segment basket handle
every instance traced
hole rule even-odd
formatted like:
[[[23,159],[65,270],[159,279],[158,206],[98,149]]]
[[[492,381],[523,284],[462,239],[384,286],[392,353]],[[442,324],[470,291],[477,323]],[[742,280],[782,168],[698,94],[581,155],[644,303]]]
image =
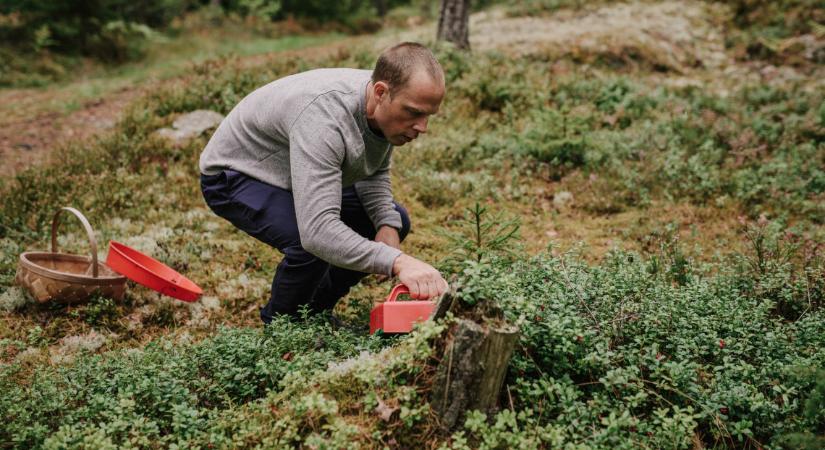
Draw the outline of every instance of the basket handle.
[[[407,286],[402,284],[397,284],[399,285],[394,286],[386,300],[388,302],[392,302],[396,301],[398,296],[402,294],[411,294]]]
[[[55,214],[52,222],[51,233],[51,253],[58,253],[57,240],[57,230],[60,223],[60,215],[63,210],[69,211],[79,219],[86,231],[91,247],[91,256],[93,271],[93,277],[98,279],[98,266],[97,243],[92,229],[86,217],[76,209],[71,207],[61,207]]]

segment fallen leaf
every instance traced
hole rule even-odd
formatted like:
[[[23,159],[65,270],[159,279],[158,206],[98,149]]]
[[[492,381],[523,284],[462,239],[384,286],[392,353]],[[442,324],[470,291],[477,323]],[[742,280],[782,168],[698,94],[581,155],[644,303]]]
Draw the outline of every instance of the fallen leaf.
[[[378,403],[374,411],[382,420],[386,422],[390,422],[395,414],[399,411],[399,407],[392,407],[388,405],[379,398]]]

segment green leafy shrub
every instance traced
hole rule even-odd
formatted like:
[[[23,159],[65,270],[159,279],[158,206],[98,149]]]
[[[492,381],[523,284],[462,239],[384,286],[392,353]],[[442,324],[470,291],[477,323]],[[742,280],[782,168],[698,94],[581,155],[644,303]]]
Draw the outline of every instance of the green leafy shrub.
[[[103,297],[96,296],[87,303],[78,308],[71,311],[70,315],[79,318],[89,325],[95,327],[104,327],[109,328],[116,327],[119,316],[116,305],[112,299]]]
[[[488,53],[485,57],[471,60],[471,69],[464,71],[464,76],[454,83],[454,88],[473,105],[482,110],[494,112],[503,112],[508,105],[520,107],[531,98],[530,89],[525,82],[525,74],[519,71],[518,67],[514,67],[507,64],[504,56],[496,53]],[[463,67],[459,63],[458,67],[448,66],[450,70],[447,74],[451,76]]]
[[[449,172],[433,172],[425,169],[410,172],[405,175],[406,182],[414,186],[416,198],[428,207],[446,206],[455,203],[455,199],[470,196],[484,197],[491,194],[494,181],[490,176],[483,173],[476,173],[456,174]]]
[[[775,38],[781,38],[811,32],[812,23],[821,23],[825,18],[825,10],[820,3],[810,0],[784,0],[780,1],[758,0],[725,0],[733,9],[735,23],[741,27],[749,29],[761,36]]]
[[[494,294],[510,320],[521,326],[521,344],[514,357],[507,381],[514,406],[490,418],[469,414],[464,430],[453,436],[455,444],[468,443],[471,447],[504,448],[518,442],[533,448],[579,442],[593,448],[692,448],[697,437],[708,446],[766,445],[778,442],[788,432],[815,432],[818,419],[804,423],[806,407],[820,401],[810,389],[815,384],[812,378],[793,375],[796,367],[813,368],[820,365],[825,355],[810,343],[822,339],[814,329],[823,320],[821,308],[813,309],[795,323],[776,320],[771,299],[745,294],[735,274],[707,275],[694,274],[682,288],[648,269],[648,262],[634,254],[614,253],[599,267],[586,266],[569,257],[541,256],[523,263],[487,265],[485,278],[495,284]]]
[[[168,340],[155,341],[141,350],[129,350],[101,356],[89,355],[66,367],[41,367],[22,384],[16,365],[0,367],[0,403],[5,426],[0,431],[3,440],[20,448],[31,448],[52,443],[107,442],[123,445],[129,442],[154,442],[168,445],[208,431],[208,421],[217,411],[264,396],[268,391],[277,390],[287,374],[310,374],[341,358],[380,348],[382,341],[342,331],[333,331],[320,319],[298,324],[279,318],[263,331],[251,329],[223,329],[214,337],[199,343],[174,345]]]
[[[48,47],[62,53],[79,53],[108,59],[121,60],[141,56],[142,41],[151,35],[151,29],[164,27],[194,4],[187,0],[156,0],[138,3],[121,0],[104,0],[91,5],[82,2],[58,1],[6,2],[0,5],[0,14],[17,14],[21,19],[15,24],[11,24],[0,29],[0,34],[19,46],[32,45],[36,48]]]
[[[599,448],[739,447],[816,446],[822,431],[820,367],[825,366],[822,303],[824,287],[820,244],[815,235],[788,236],[784,221],[740,233],[753,244],[741,257],[701,266],[681,249],[674,228],[666,228],[647,243],[651,257],[616,251],[594,266],[575,256],[544,253],[528,259],[511,239],[518,226],[502,217],[483,217],[480,205],[460,223],[449,223],[456,255],[442,266],[457,273],[464,303],[496,302],[523,331],[503,393],[503,411],[496,415],[470,414],[464,428],[444,445],[477,448],[585,446]],[[794,85],[746,87],[727,96],[692,88],[653,89],[589,70],[547,79],[547,62],[476,52],[474,61],[442,49],[453,86],[429,137],[396,156],[402,179],[419,184],[408,192],[427,206],[449,209],[451,197],[479,193],[492,184],[528,192],[549,178],[601,197],[585,207],[607,213],[666,199],[712,205],[717,201],[739,202],[753,218],[764,210],[791,223],[821,220],[823,175],[821,94]],[[46,316],[46,325],[28,323],[3,345],[0,372],[0,439],[11,447],[64,446],[250,447],[309,446],[413,447],[433,443],[436,424],[427,400],[431,343],[416,339],[382,340],[329,329],[318,320],[303,324],[280,322],[266,330],[224,329],[196,344],[161,339],[145,347],[84,356],[64,365],[32,364],[18,355],[47,353],[66,325],[109,327],[121,319],[106,299],[98,299],[71,314]],[[132,107],[113,131],[96,142],[75,143],[61,153],[60,166],[33,168],[3,183],[0,201],[0,277],[5,302],[17,311],[19,298],[9,290],[19,252],[47,240],[50,217],[57,206],[73,201],[97,221],[134,220],[136,228],[163,218],[176,232],[155,243],[160,255],[177,268],[210,272],[213,280],[238,275],[229,265],[259,276],[274,269],[269,253],[249,253],[244,245],[222,239],[224,230],[193,212],[205,211],[194,180],[203,138],[176,149],[150,135],[180,113],[203,107],[228,112],[246,93],[276,77],[319,66],[369,67],[374,52],[358,48],[313,58],[275,57],[255,67],[239,68],[232,59],[195,65],[186,83],[169,83]],[[166,304],[143,317],[143,326],[167,328],[185,342],[176,309]],[[239,316],[261,298],[252,288],[217,303]],[[542,214],[532,195],[505,195],[517,209]],[[391,350],[406,354],[387,367],[377,349],[397,343]],[[376,418],[376,407],[399,407],[387,422]],[[219,255],[241,254],[220,266],[205,266]],[[359,308],[357,320],[364,321],[369,306]]]

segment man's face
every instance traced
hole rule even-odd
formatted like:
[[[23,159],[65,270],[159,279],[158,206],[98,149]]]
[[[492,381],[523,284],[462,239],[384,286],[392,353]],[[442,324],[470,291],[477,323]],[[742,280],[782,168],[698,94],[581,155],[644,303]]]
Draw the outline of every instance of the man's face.
[[[401,146],[415,139],[421,134],[426,132],[429,116],[437,112],[444,96],[445,90],[443,81],[435,80],[423,71],[418,71],[410,77],[406,86],[398,88],[391,92],[385,82],[379,82],[374,86],[377,102],[374,118],[382,132],[390,143],[396,146]]]

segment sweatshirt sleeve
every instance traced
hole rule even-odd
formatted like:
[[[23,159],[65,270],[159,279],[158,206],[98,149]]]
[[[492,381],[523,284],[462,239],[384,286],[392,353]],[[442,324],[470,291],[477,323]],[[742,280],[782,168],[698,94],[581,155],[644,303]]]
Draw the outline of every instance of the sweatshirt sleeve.
[[[391,188],[391,182],[389,173],[391,157],[391,151],[387,156],[381,167],[373,174],[369,177],[361,181],[355,183],[355,188],[362,203],[376,230],[385,225],[400,230],[402,225],[400,214],[395,209],[392,202],[393,198]]]
[[[336,106],[326,104],[316,99],[298,117],[292,125],[289,134],[290,170],[296,217],[302,247],[314,255],[338,267],[364,272],[392,275],[393,262],[402,252],[382,243],[369,240],[361,236],[341,221],[342,165],[345,155],[345,143],[330,110]]]

